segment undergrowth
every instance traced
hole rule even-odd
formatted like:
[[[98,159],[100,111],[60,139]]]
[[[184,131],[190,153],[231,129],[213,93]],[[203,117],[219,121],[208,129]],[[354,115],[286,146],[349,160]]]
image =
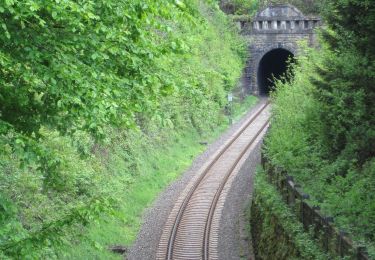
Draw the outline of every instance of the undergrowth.
[[[273,106],[272,126],[265,141],[266,153],[274,165],[284,168],[310,196],[313,204],[321,207],[323,214],[334,217],[335,225],[342,230],[345,230],[354,241],[356,246],[366,246],[371,257],[375,256],[374,236],[375,232],[375,177],[375,165],[371,147],[367,143],[373,138],[370,129],[371,115],[366,113],[366,106],[368,97],[363,96],[361,90],[355,90],[351,93],[346,93],[345,89],[349,84],[337,82],[341,79],[335,76],[333,80],[339,85],[330,94],[326,92],[324,97],[316,84],[324,80],[322,76],[331,68],[326,65],[327,60],[336,59],[335,54],[324,45],[319,50],[305,49],[305,53],[298,59],[298,65],[294,65],[294,79],[290,82],[278,82],[276,92],[272,94]],[[340,64],[342,71],[346,65],[350,67],[351,73],[355,73],[348,60],[345,65]],[[358,133],[363,131],[362,136]]]
[[[85,244],[99,251],[88,249],[87,254],[105,252],[109,242],[130,243],[134,238],[142,208],[149,205],[152,197],[186,167],[188,159],[183,157],[184,149],[188,151],[189,162],[202,148],[194,142],[209,136],[228,121],[223,112],[227,94],[238,82],[243,68],[246,50],[244,40],[239,37],[235,28],[213,1],[188,0],[184,1],[154,0],[140,1],[111,0],[81,1],[28,0],[24,1],[6,1],[0,4],[1,27],[0,66],[0,187],[0,258],[50,259],[73,256],[73,251],[63,253],[69,248]],[[163,166],[173,156],[181,158],[167,168]],[[117,224],[123,228],[120,235]],[[160,176],[160,182],[156,181],[155,176]],[[105,227],[109,233],[101,233]],[[141,203],[132,205],[137,199]]]
[[[251,209],[251,226],[252,238],[256,257],[260,259],[333,259],[322,251],[309,234],[305,232],[303,227],[289,207],[285,204],[280,195],[273,185],[267,182],[266,173],[262,170],[258,170],[255,176],[253,203]]]
[[[113,216],[108,216],[93,224],[88,229],[88,233],[81,239],[67,249],[61,257],[68,259],[121,259],[123,257],[112,253],[107,249],[111,245],[121,245],[127,247],[131,246],[135,239],[142,223],[142,218],[145,208],[149,207],[162,190],[163,191],[167,185],[180,176],[191,164],[198,154],[204,151],[206,147],[200,144],[202,141],[210,143],[220,135],[229,125],[228,118],[211,132],[207,132],[202,135],[193,129],[170,135],[164,140],[162,145],[158,142],[150,146],[137,148],[140,175],[129,185],[119,197],[120,203]],[[237,100],[234,105],[233,117],[237,120],[256,103],[257,98],[253,96],[248,96],[243,100]],[[146,139],[149,137],[136,135],[134,138],[139,139]]]

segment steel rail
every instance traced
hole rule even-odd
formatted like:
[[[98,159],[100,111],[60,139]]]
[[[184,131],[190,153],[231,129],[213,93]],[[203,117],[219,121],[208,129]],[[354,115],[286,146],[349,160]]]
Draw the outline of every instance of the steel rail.
[[[220,184],[220,185],[216,192],[210,208],[208,216],[206,222],[203,241],[202,253],[202,257],[204,260],[208,260],[209,258],[209,246],[210,232],[214,214],[215,210],[221,194],[229,178],[238,164],[240,160],[241,160],[248,150],[258,137],[263,131],[269,123],[269,118],[263,125],[259,131],[258,131],[254,137],[246,146],[241,153],[225,176]]]
[[[212,167],[218,160],[228,149],[254,121],[265,109],[269,105],[269,101],[265,101],[267,102],[253,115],[249,121],[245,123],[235,135],[222,149],[213,159],[193,185],[184,199],[178,211],[178,213],[173,224],[172,230],[168,241],[166,259],[168,260],[172,260],[173,258],[174,242],[176,238],[178,229],[184,213],[187,206],[194,193],[204,178]]]

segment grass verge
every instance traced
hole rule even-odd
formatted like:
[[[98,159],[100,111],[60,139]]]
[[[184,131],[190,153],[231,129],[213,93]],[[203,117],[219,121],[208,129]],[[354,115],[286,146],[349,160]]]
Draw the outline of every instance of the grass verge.
[[[122,259],[123,256],[114,254],[107,249],[109,245],[117,245],[130,246],[135,240],[142,223],[142,216],[145,209],[150,206],[157,197],[168,185],[179,177],[191,164],[194,159],[207,148],[198,142],[202,140],[211,142],[220,136],[229,127],[229,121],[224,121],[212,132],[207,132],[201,136],[197,131],[192,129],[185,131],[178,135],[167,145],[153,148],[141,154],[140,172],[143,173],[137,177],[136,181],[124,190],[123,198],[119,198],[122,202],[122,206],[117,209],[114,216],[104,218],[89,227],[88,232],[83,239],[76,244],[66,250],[65,255],[61,258],[70,259]],[[251,107],[255,105],[258,99],[253,96],[249,96],[241,101],[236,101],[233,105],[233,117],[236,121],[243,116]]]

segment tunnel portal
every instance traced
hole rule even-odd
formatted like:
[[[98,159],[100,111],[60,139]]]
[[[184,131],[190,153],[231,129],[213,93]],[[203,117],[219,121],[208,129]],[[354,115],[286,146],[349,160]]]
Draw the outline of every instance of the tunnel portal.
[[[263,56],[259,63],[258,71],[257,75],[259,92],[260,95],[268,95],[274,88],[274,78],[279,79],[284,76],[286,76],[286,72],[288,67],[288,60],[293,61],[294,56],[290,51],[280,48],[269,51]]]
[[[273,73],[277,78],[284,73],[287,67],[285,62],[289,56],[299,57],[300,49],[300,43],[301,41],[311,47],[318,47],[316,29],[322,25],[320,17],[310,16],[306,16],[294,6],[287,4],[273,4],[262,9],[251,19],[247,16],[243,16],[234,18],[235,21],[242,34],[246,37],[248,43],[249,57],[247,61],[242,80],[242,85],[245,92],[255,95],[267,95],[274,85],[268,79],[272,78]]]

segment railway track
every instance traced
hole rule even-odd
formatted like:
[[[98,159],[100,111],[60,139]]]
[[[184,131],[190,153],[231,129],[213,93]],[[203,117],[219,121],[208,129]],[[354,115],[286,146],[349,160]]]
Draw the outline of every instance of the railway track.
[[[188,260],[199,259],[218,259],[217,250],[218,236],[217,238],[220,217],[220,213],[224,203],[226,194],[228,181],[235,175],[236,169],[240,161],[256,141],[262,136],[269,124],[269,102],[265,101],[262,105],[240,128],[203,166],[188,185],[177,200],[174,207],[171,212],[164,228],[157,252],[157,259],[160,260],[184,259]]]

